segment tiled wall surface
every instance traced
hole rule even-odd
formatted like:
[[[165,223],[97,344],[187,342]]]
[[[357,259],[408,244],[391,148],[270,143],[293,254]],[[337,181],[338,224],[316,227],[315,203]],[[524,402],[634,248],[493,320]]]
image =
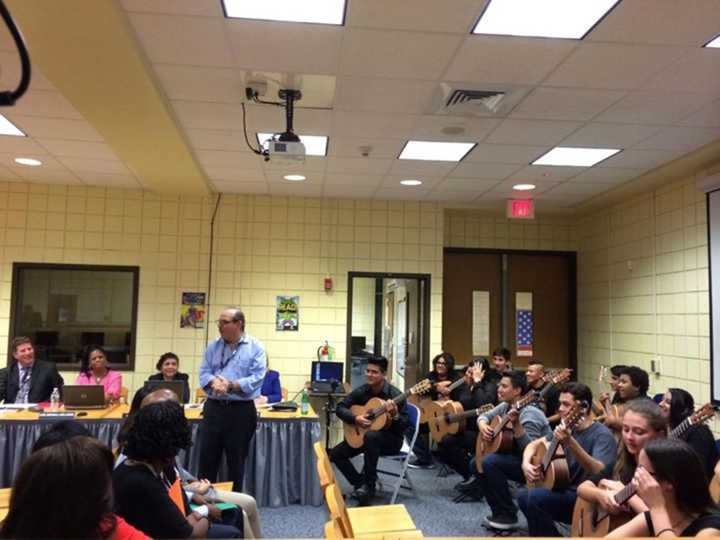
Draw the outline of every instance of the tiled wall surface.
[[[240,305],[246,312],[249,332],[265,342],[273,367],[282,373],[282,384],[294,393],[307,378],[317,347],[326,339],[337,349],[338,358],[344,360],[348,270],[365,271],[427,273],[432,275],[431,350],[440,349],[443,219],[440,206],[415,202],[330,200],[252,196],[223,196],[217,212],[214,246],[212,295],[207,318],[214,321],[224,305]],[[182,291],[208,291],[210,224],[215,200],[159,196],[137,191],[36,184],[0,183],[0,348],[7,349],[13,261],[36,262],[137,265],[141,267],[136,372],[124,374],[124,384],[134,390],[148,377],[159,355],[170,350],[181,356],[181,369],[193,375],[193,385],[206,343],[205,330],[180,329],[178,313]],[[274,328],[276,295],[300,295],[300,331],[276,332]],[[323,278],[329,274],[334,280],[333,292],[323,292]],[[209,338],[216,337],[216,328],[210,323]],[[73,380],[75,373],[64,373],[66,380]]]
[[[651,394],[663,392],[667,387],[682,387],[692,393],[697,401],[706,402],[710,397],[708,260],[705,195],[695,187],[695,180],[691,178],[671,184],[590,216],[578,222],[579,248],[578,262],[579,368],[581,379],[593,385],[594,390],[601,389],[596,380],[599,366],[622,363],[638,365],[649,371],[653,359],[659,360],[659,373],[651,375]]]

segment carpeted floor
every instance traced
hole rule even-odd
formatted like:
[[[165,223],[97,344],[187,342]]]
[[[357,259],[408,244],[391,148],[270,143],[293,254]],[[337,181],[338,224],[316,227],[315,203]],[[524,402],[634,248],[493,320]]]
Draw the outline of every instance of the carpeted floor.
[[[453,503],[452,500],[457,493],[452,487],[462,479],[454,473],[446,477],[438,477],[438,469],[427,470],[409,469],[416,491],[415,496],[402,490],[398,503],[404,503],[415,523],[425,536],[445,537],[452,536],[494,536],[493,532],[485,529],[482,525],[482,518],[490,512],[486,502]],[[323,536],[323,527],[327,519],[327,512],[324,506],[317,507],[296,505],[282,508],[260,508],[263,533],[266,538],[318,538]],[[384,484],[384,489],[390,493],[378,494],[376,504],[388,504],[392,489],[393,478],[381,476],[381,480]],[[515,536],[527,536],[527,530],[523,528],[516,531]],[[343,493],[349,493],[349,488],[341,478]],[[525,522],[522,513],[518,512],[520,523],[524,528]],[[348,499],[347,504],[352,507],[355,503],[354,499]],[[384,460],[381,462],[384,468],[388,462]],[[393,463],[390,467],[398,466]]]

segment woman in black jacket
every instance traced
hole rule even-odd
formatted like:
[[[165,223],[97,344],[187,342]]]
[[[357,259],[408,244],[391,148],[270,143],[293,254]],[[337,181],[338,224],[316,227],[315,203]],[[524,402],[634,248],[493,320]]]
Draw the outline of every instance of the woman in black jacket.
[[[149,381],[183,381],[183,390],[182,403],[188,403],[190,399],[189,375],[179,372],[179,358],[175,353],[167,352],[160,357],[156,365],[156,369],[160,372],[149,377]]]

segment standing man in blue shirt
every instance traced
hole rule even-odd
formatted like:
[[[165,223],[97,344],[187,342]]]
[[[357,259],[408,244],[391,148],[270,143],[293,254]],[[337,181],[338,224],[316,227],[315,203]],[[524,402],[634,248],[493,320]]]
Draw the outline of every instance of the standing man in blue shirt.
[[[245,316],[239,308],[228,308],[223,311],[217,321],[220,337],[208,346],[200,370],[200,384],[207,394],[200,434],[200,447],[199,470],[200,477],[215,482],[224,450],[230,478],[233,482],[233,491],[242,491],[245,463],[250,442],[255,432],[257,415],[253,400],[259,396],[266,369],[266,355],[263,345],[256,339],[245,332]]]

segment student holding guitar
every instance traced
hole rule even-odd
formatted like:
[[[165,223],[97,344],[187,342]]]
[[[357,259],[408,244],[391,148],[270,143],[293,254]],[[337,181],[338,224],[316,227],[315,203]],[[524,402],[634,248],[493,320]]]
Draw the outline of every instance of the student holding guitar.
[[[389,383],[385,377],[388,365],[387,358],[380,356],[369,357],[366,370],[367,383],[355,389],[338,404],[336,414],[346,424],[359,427],[358,432],[365,435],[361,446],[355,448],[346,440],[340,443],[328,452],[330,459],[355,489],[352,494],[362,506],[369,504],[374,496],[377,477],[377,463],[381,454],[397,454],[401,448],[403,441],[403,433],[408,423],[404,400],[398,398],[404,394],[397,388]],[[389,427],[378,431],[363,431],[370,428],[374,421],[365,414],[356,415],[351,410],[352,406],[365,406],[372,398],[378,398],[384,402],[385,408],[383,413],[391,420]],[[362,475],[355,468],[350,459],[360,453],[364,453],[364,467]]]
[[[528,362],[528,367],[526,373],[529,387],[538,392],[543,392],[544,396],[543,400],[539,402],[540,409],[543,409],[550,424],[555,425],[559,421],[560,417],[558,413],[559,401],[559,393],[552,381],[546,380],[546,373],[544,365],[540,360],[533,359]],[[549,386],[548,390],[545,392],[542,391]]]
[[[627,402],[622,420],[623,424],[622,433],[617,460],[610,479],[590,478],[577,487],[578,497],[573,514],[572,529],[572,536],[601,537],[620,524],[629,520],[633,514],[627,512],[628,507],[634,513],[640,512],[646,509],[639,497],[634,496],[634,491],[624,490],[634,476],[638,463],[638,456],[647,443],[654,439],[665,437],[667,424],[657,404],[648,399],[638,399]]]
[[[617,389],[616,395],[613,400],[615,408],[610,406],[611,414],[607,415],[602,418],[603,423],[611,429],[619,433],[622,429],[622,411],[623,405],[631,400],[639,398],[649,399],[647,393],[649,386],[649,378],[647,372],[640,368],[635,366],[625,366],[618,370]]]
[[[500,404],[478,418],[479,432],[484,444],[484,450],[476,456],[476,460],[472,462],[471,467],[476,467],[474,483],[481,488],[492,511],[492,516],[486,517],[484,523],[491,528],[499,530],[509,530],[517,527],[517,509],[512,499],[508,484],[509,479],[519,482],[524,481],[521,469],[521,457],[526,446],[533,440],[551,433],[545,414],[534,404],[536,397],[534,392],[528,393],[528,386],[525,373],[518,371],[509,371],[504,373],[498,385],[497,395]]]
[[[695,422],[680,434],[680,438],[686,441],[698,454],[704,466],[709,481],[714,475],[714,469],[719,457],[713,434],[703,421],[712,417],[715,411],[711,407],[706,406],[707,413],[699,422]],[[671,388],[666,391],[660,404],[660,408],[664,417],[668,419],[669,430],[675,430],[695,414],[694,405],[694,400],[691,394],[682,389]]]
[[[460,426],[457,433],[445,435],[439,442],[437,455],[438,459],[462,476],[463,481],[458,484],[458,488],[471,477],[469,462],[475,448],[478,431],[476,416],[460,420],[464,425]],[[464,411],[471,411],[484,405],[497,402],[497,385],[485,380],[489,367],[487,360],[482,359],[482,363],[478,367],[473,361],[466,366],[464,376],[464,382],[457,390],[456,400]]]
[[[519,505],[528,522],[529,536],[561,537],[553,522],[571,523],[577,486],[588,477],[601,477],[609,475],[615,462],[617,444],[611,431],[602,424],[594,422],[588,413],[592,398],[590,387],[578,382],[569,382],[560,387],[559,412],[562,421],[555,429],[551,437],[537,439],[526,446],[523,455],[522,469],[528,484],[535,487],[520,490],[517,495]],[[559,450],[564,454],[564,459],[556,457]],[[554,484],[544,480],[554,479]]]

